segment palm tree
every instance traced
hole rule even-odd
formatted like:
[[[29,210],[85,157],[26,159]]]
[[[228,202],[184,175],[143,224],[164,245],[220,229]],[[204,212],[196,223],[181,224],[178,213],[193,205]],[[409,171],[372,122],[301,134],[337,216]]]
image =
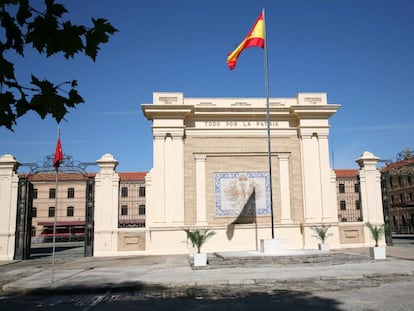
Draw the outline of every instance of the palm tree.
[[[194,230],[186,229],[182,229],[186,232],[187,236],[187,239],[191,241],[192,245],[196,247],[197,249],[197,253],[200,253],[200,250],[202,246],[206,241],[209,238],[216,234],[217,233],[208,229],[198,229]]]
[[[384,224],[380,226],[375,225],[375,226],[368,222],[365,225],[368,227],[371,233],[373,238],[375,241],[375,247],[378,247],[378,241],[381,235],[384,233],[385,229]]]
[[[331,225],[327,225],[322,224],[320,227],[316,226],[310,228],[317,234],[314,236],[320,239],[323,244],[329,235],[330,236],[333,234],[327,234],[327,232]]]

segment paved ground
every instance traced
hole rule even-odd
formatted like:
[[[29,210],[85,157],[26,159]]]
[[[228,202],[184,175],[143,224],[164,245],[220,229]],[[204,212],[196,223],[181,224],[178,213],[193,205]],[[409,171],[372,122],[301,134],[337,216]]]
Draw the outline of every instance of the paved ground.
[[[323,306],[333,310],[387,310],[391,308],[395,310],[413,310],[414,298],[409,289],[414,285],[414,239],[408,240],[404,239],[404,243],[397,243],[387,249],[387,259],[382,261],[373,261],[368,258],[368,249],[364,248],[330,252],[330,262],[316,263],[308,260],[295,264],[287,264],[276,261],[241,262],[227,266],[214,265],[209,269],[193,270],[186,255],[166,256],[151,256],[96,258],[84,258],[76,248],[62,248],[56,255],[54,271],[50,256],[36,256],[35,260],[8,262],[0,262],[0,297],[0,310],[5,306],[10,310],[18,310],[27,305],[40,305],[43,309],[48,305],[64,310],[63,306],[83,306],[80,310],[91,310],[92,306],[98,306],[102,309],[104,301],[108,311],[110,306],[133,306],[132,301],[140,301],[141,306],[155,307],[150,302],[157,302],[159,308],[176,305],[177,309],[192,309],[194,305],[218,308],[216,302],[225,299],[226,305],[235,308],[255,305],[265,307],[277,302],[279,307],[284,306],[292,310],[300,310],[300,306],[316,310]],[[336,259],[345,255],[354,258],[347,263]]]

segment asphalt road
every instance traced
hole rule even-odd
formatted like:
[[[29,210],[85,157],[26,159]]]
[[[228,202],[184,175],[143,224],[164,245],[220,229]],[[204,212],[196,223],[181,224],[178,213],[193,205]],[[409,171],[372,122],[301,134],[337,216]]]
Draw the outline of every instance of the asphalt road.
[[[414,281],[412,276],[395,278],[375,278],[360,280],[330,280],[308,283],[299,281],[290,283],[278,284],[273,288],[254,288],[247,286],[235,286],[200,288],[165,288],[157,290],[147,291],[140,290],[124,292],[110,292],[91,294],[63,295],[48,295],[9,297],[0,297],[0,310],[52,310],[56,311],[73,310],[179,310],[276,310],[414,310],[414,296],[412,292]],[[414,235],[405,237],[394,237],[394,245],[409,247],[414,247]],[[81,254],[81,245],[59,245],[59,252],[70,254]],[[36,254],[49,256],[50,245],[44,245]]]
[[[371,284],[374,286],[360,287],[357,283],[352,286],[344,282],[343,286],[337,284],[332,288],[321,288],[316,285],[314,289],[282,289],[268,290],[264,289],[251,292],[242,288],[213,288],[207,289],[179,288],[153,292],[136,291],[132,292],[110,292],[98,294],[47,296],[31,296],[10,298],[1,298],[0,303],[0,310],[58,310],[62,311],[69,310],[174,310],[276,310],[409,310],[414,310],[414,296],[410,293],[414,285],[414,280],[408,280],[381,284]]]

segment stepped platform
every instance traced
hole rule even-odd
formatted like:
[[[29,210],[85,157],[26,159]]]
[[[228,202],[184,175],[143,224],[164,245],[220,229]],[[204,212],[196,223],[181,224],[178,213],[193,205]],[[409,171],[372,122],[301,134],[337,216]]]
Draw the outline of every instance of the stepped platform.
[[[240,268],[244,267],[248,268],[250,267],[267,266],[280,267],[298,265],[308,265],[320,266],[335,265],[366,262],[371,261],[369,255],[355,252],[326,251],[310,250],[284,250],[275,255],[275,254],[268,255],[257,251],[245,251],[223,252],[219,252],[208,254],[208,263],[206,267],[194,267],[193,264],[192,258],[190,258],[190,263],[194,269],[210,269],[229,268],[236,267]]]

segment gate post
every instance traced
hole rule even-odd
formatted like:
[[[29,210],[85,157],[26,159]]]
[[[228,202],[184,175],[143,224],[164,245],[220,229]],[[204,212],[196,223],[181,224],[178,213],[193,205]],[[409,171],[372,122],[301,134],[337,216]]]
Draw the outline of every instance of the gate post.
[[[118,212],[119,190],[119,176],[115,171],[118,162],[111,154],[107,153],[102,156],[97,162],[100,167],[100,171],[95,175],[95,189],[94,236],[94,256],[98,257],[103,256],[115,256],[118,250],[118,235]]]
[[[15,241],[16,223],[17,200],[18,186],[18,176],[16,171],[19,164],[13,156],[9,154],[5,154],[0,157],[0,260],[13,260],[14,256]]]
[[[379,158],[375,156],[371,152],[365,151],[360,158],[356,160],[360,167],[359,173],[360,183],[360,190],[362,210],[362,214],[364,222],[369,222],[374,225],[384,225],[384,219],[382,201],[380,173],[376,166],[378,162]],[[373,243],[369,230],[364,225],[365,244],[372,247]],[[380,244],[385,245],[385,241],[381,239]]]

